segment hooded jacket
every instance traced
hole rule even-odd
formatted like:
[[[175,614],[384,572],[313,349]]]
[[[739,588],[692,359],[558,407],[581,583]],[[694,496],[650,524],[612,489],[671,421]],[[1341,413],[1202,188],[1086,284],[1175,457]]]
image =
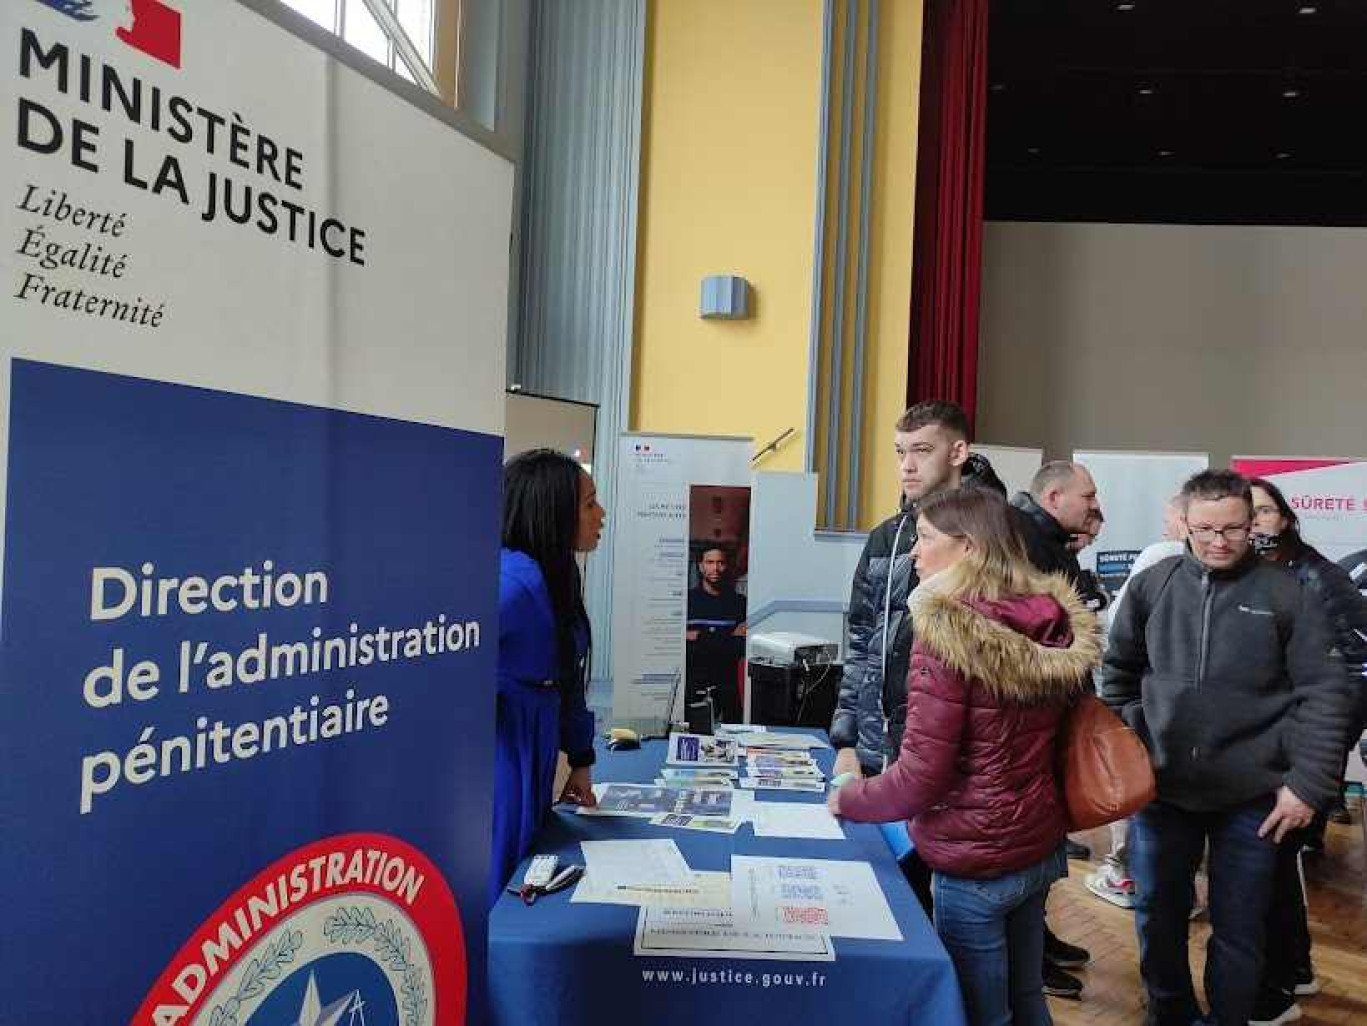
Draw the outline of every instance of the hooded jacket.
[[[967,603],[943,594],[930,579],[912,595],[910,609],[916,637],[911,660],[908,713],[899,758],[880,776],[851,783],[839,792],[840,814],[857,821],[886,822],[909,818],[917,851],[930,868],[958,877],[989,879],[1033,865],[1054,852],[1066,834],[1065,809],[1056,772],[1055,737],[1069,704],[1089,688],[1090,670],[1101,657],[1096,622],[1065,578],[1050,576],[1046,593]]]
[[[1350,729],[1350,742],[1356,742],[1363,729],[1360,725],[1367,720],[1367,601],[1343,567],[1333,562],[1302,540],[1300,545],[1285,565],[1308,590],[1320,600],[1349,678],[1350,689],[1356,697],[1356,717]]]
[[[912,637],[906,617],[906,602],[919,581],[909,554],[917,536],[915,512],[905,507],[870,532],[853,577],[848,613],[848,635],[844,667],[829,737],[836,749],[855,747],[863,770],[875,773],[896,757],[906,710],[906,676]],[[960,486],[990,488],[1005,497],[1006,489],[985,457],[972,453],[963,469]],[[890,636],[893,640],[884,657],[885,643]]]
[[[1076,556],[1068,549],[1069,532],[1027,492],[1018,492],[1010,501],[1013,522],[1021,536],[1031,562],[1041,573],[1062,573],[1076,588],[1081,572]]]
[[[1336,795],[1352,704],[1347,675],[1333,644],[1319,600],[1283,569],[1252,554],[1229,570],[1211,570],[1190,553],[1164,560],[1131,579],[1124,602],[1113,621],[1102,676],[1102,697],[1143,739],[1153,760],[1159,799],[1190,811],[1219,811],[1273,794],[1283,783],[1308,805],[1323,806]]]
[[[1090,612],[1097,613],[1106,608],[1111,598],[1091,571],[1082,570],[1076,555],[1068,546],[1071,534],[1027,492],[1020,492],[1009,501],[1013,523],[1021,537],[1031,563],[1042,573],[1062,573],[1077,592]]]

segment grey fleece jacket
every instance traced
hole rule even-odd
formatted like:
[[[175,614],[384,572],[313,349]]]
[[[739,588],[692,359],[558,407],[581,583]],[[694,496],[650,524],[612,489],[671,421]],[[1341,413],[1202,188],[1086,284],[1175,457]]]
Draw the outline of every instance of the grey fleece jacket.
[[[1159,799],[1195,812],[1227,809],[1272,793],[1284,784],[1306,803],[1320,808],[1335,796],[1352,705],[1345,674],[1320,605],[1290,573],[1253,555],[1229,571],[1210,571],[1190,553],[1161,561],[1132,579],[1112,626],[1102,674],[1102,697],[1141,737],[1149,749],[1157,778]]]

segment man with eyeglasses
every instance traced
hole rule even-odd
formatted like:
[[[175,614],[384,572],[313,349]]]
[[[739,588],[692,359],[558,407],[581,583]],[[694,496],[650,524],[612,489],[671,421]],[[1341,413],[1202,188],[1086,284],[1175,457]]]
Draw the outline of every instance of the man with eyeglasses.
[[[1353,702],[1322,611],[1291,575],[1255,556],[1249,543],[1253,500],[1248,480],[1230,470],[1201,471],[1185,483],[1189,548],[1132,578],[1111,628],[1102,681],[1103,699],[1137,731],[1149,749],[1158,782],[1158,799],[1134,817],[1129,832],[1130,867],[1137,886],[1136,921],[1150,1025],[1183,1026],[1201,1022],[1246,1026],[1257,998],[1264,948],[1264,926],[1277,860],[1277,845],[1336,794],[1341,744]],[[1190,975],[1187,938],[1194,875],[1208,840],[1211,924],[1205,980],[1210,1017],[1203,1020]]]

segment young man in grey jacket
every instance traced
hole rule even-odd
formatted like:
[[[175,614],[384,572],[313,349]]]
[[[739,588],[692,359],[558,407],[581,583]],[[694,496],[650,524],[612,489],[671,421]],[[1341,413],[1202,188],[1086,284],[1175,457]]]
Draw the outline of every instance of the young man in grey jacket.
[[[1190,552],[1161,561],[1132,580],[1111,629],[1102,682],[1103,698],[1142,737],[1150,752],[1158,782],[1158,799],[1133,818],[1129,838],[1131,870],[1137,885],[1136,923],[1150,1025],[1186,1026],[1201,1019],[1189,969],[1187,935],[1194,874],[1208,840],[1211,940],[1204,981],[1212,1020],[1222,1026],[1247,1026],[1257,997],[1264,947],[1264,926],[1277,859],[1277,847],[1291,830],[1304,826],[1336,793],[1340,751],[1352,707],[1345,675],[1320,607],[1291,575],[1258,558],[1249,547],[1252,505],[1248,481],[1229,470],[1199,472],[1184,485]]]

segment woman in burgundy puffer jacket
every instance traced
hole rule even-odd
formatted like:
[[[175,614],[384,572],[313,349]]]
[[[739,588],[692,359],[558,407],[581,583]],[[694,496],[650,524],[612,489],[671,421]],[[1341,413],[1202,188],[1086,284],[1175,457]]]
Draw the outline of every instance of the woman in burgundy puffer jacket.
[[[917,851],[934,872],[934,923],[954,962],[973,1026],[1050,1023],[1041,982],[1044,902],[1049,885],[1064,873],[1065,810],[1055,767],[1055,737],[1069,704],[1089,688],[1090,670],[1101,656],[1095,620],[1063,577],[1040,575],[1031,567],[1001,497],[976,490],[959,490],[932,495],[920,507],[914,556],[922,582],[909,601],[915,639],[908,681],[909,706],[899,759],[880,776],[852,782],[830,795],[832,811],[855,820],[879,823],[907,819]]]

